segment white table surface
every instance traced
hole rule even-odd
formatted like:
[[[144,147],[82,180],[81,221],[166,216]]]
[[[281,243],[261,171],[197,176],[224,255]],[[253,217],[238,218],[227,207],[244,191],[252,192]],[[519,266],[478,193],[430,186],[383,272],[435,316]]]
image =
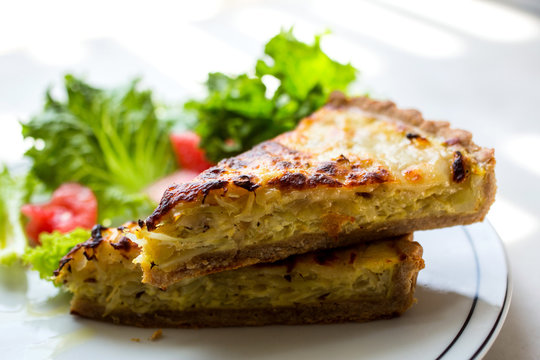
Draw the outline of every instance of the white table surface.
[[[487,359],[540,359],[540,271],[537,265],[540,249],[540,7],[533,2],[446,1],[310,1],[153,1],[97,1],[81,3],[66,1],[35,1],[1,2],[0,7],[0,162],[11,164],[19,162],[26,146],[21,137],[17,120],[25,120],[42,106],[44,88],[50,85],[59,85],[63,74],[71,71],[96,84],[106,86],[120,84],[135,76],[142,76],[146,85],[154,89],[159,98],[168,102],[180,102],[186,96],[201,93],[201,84],[209,71],[243,72],[252,66],[265,41],[282,27],[294,25],[297,35],[303,39],[329,28],[334,32],[323,40],[323,47],[332,56],[342,61],[350,61],[363,72],[355,91],[369,90],[373,96],[392,99],[401,106],[419,108],[427,118],[450,120],[453,125],[474,132],[476,143],[496,148],[498,189],[497,199],[488,216],[505,243],[509,255],[514,283],[514,295],[507,320]]]

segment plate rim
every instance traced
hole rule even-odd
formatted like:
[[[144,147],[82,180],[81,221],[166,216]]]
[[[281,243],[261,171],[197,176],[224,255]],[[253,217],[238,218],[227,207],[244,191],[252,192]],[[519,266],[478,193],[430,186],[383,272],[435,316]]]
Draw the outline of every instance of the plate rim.
[[[487,225],[493,233],[501,247],[506,268],[507,277],[506,278],[506,286],[505,297],[501,309],[493,326],[488,335],[480,346],[473,355],[471,359],[483,358],[491,348],[500,333],[508,314],[512,299],[513,291],[513,279],[507,250],[505,244],[493,225],[487,218],[483,223]]]
[[[489,220],[477,223],[484,226],[491,231],[501,249],[502,255],[506,270],[506,280],[504,297],[498,314],[492,326],[487,335],[468,359],[480,359],[484,357],[490,349],[500,332],[505,321],[510,307],[513,290],[513,284],[509,260],[505,245],[498,233]],[[458,341],[465,330],[469,325],[473,314],[474,314],[479,297],[480,273],[479,269],[480,265],[477,252],[478,251],[473,241],[473,237],[468,230],[469,225],[459,226],[464,233],[470,245],[474,255],[475,260],[476,272],[477,277],[475,295],[468,314],[462,326],[450,344],[434,359],[438,360],[446,358],[452,354],[451,350]]]

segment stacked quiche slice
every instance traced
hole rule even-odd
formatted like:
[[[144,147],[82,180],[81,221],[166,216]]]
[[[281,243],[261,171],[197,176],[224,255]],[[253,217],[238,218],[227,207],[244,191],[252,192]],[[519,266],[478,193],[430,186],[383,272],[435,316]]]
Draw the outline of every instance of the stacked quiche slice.
[[[372,320],[400,315],[413,304],[417,274],[424,266],[421,246],[412,240],[412,231],[467,224],[482,221],[495,197],[494,150],[479,147],[472,142],[470,132],[450,128],[449,123],[426,121],[416,110],[399,110],[394,104],[362,97],[349,99],[335,92],[323,108],[301,121],[296,129],[263,143],[242,154],[222,161],[190,182],[169,186],[155,211],[146,220],[116,228],[95,227],[90,240],[76,247],[64,257],[56,274],[56,282],[64,284],[73,293],[72,312],[81,316],[140,326],[188,327],[320,323]]]

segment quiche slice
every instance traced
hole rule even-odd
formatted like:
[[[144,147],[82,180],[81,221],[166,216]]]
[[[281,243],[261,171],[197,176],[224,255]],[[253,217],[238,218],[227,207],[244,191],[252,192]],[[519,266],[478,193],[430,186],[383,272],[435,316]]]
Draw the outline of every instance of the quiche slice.
[[[226,159],[202,173],[191,182],[171,186],[166,190],[158,207],[146,220],[139,235],[143,251],[137,259],[144,273],[143,281],[163,288],[183,279],[241,267],[261,262],[272,262],[296,254],[407,233],[414,231],[476,222],[483,219],[494,199],[496,188],[494,170],[495,162],[493,150],[479,147],[473,143],[469,132],[450,128],[447,122],[425,121],[417,110],[399,110],[391,101],[378,101],[363,97],[347,98],[342,93],[334,93],[323,108],[301,121],[296,129],[256,146],[251,150],[232,158]]]
[[[424,266],[421,246],[412,240],[412,234],[373,243],[363,243],[346,248],[298,255],[272,264],[258,264],[243,268],[180,281],[164,290],[141,282],[142,269],[132,261],[140,252],[138,245],[126,237],[126,231],[133,229],[134,225],[118,229],[95,228],[92,239],[77,246],[63,258],[54,280],[73,293],[71,312],[84,317],[129,325],[153,327],[198,327],[249,326],[273,324],[300,324],[374,320],[398,316],[413,304],[417,274]]]

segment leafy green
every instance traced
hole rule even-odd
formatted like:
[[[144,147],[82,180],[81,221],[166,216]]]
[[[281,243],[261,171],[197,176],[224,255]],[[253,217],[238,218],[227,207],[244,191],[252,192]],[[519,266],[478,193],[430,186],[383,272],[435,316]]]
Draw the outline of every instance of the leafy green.
[[[90,187],[97,196],[99,205],[99,220],[104,223],[119,223],[123,221],[147,215],[153,208],[154,204],[141,192],[148,184],[172,171],[174,167],[174,155],[168,137],[172,122],[159,119],[156,114],[158,109],[153,101],[151,92],[138,90],[136,80],[130,83],[127,87],[105,90],[93,87],[71,75],[65,75],[66,101],[56,100],[48,90],[44,110],[23,126],[23,137],[35,139],[34,144],[25,154],[33,160],[31,172],[51,190],[68,181],[74,181]]]
[[[270,40],[265,47],[265,54],[270,57],[270,61],[258,60],[256,66],[256,72],[257,76],[271,75],[279,79],[281,84],[274,95],[274,97],[288,96],[290,101],[298,102],[300,109],[304,102],[306,106],[324,103],[332,90],[345,90],[350,83],[356,79],[357,70],[350,64],[343,65],[329,58],[320,48],[321,35],[316,36],[313,44],[309,45],[299,41],[293,36],[292,29],[287,32],[282,32]],[[304,114],[309,115],[309,112]]]
[[[230,77],[221,73],[210,73],[206,83],[209,93],[204,102],[190,101],[185,104],[186,109],[197,111],[197,124],[195,128],[201,139],[200,145],[205,151],[207,157],[212,161],[216,162],[229,155],[239,153],[268,138],[276,131],[286,130],[268,127],[274,111],[273,101],[265,97],[266,87],[259,78],[251,78],[246,75],[240,75],[236,77]]]
[[[61,258],[76,245],[89,239],[90,237],[90,231],[84,229],[78,228],[68,233],[64,234],[57,231],[50,233],[41,233],[40,238],[41,246],[37,246],[33,248],[28,247],[23,256],[23,261],[32,266],[32,268],[40,273],[40,277],[44,279],[51,279],[54,271],[58,268]]]
[[[22,226],[20,209],[25,200],[25,181],[24,176],[15,176],[10,173],[5,165],[0,173],[0,265],[4,265],[8,266],[16,262],[23,253],[27,243]]]
[[[257,60],[254,77],[246,74],[231,77],[221,73],[210,73],[206,84],[208,95],[204,100],[191,100],[185,104],[185,108],[196,112],[198,120],[195,130],[201,137],[201,146],[211,161],[218,161],[222,158],[235,155],[252,147],[256,144],[294,128],[300,119],[308,115],[323,105],[330,93],[335,90],[345,90],[356,79],[357,71],[351,64],[341,64],[328,57],[320,48],[320,36],[316,36],[313,44],[308,44],[298,41],[290,29],[275,36],[265,46],[266,59]],[[265,80],[273,78],[279,84],[274,94],[268,94]]]

